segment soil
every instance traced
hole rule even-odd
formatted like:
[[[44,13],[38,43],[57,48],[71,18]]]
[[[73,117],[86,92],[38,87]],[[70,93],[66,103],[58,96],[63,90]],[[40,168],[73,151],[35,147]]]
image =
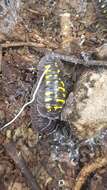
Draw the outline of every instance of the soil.
[[[20,109],[30,98],[32,89],[37,79],[37,66],[42,56],[44,56],[46,51],[50,50],[54,51],[63,52],[66,54],[72,54],[80,58],[83,51],[90,54],[96,50],[102,43],[104,35],[101,29],[92,31],[90,27],[96,20],[95,10],[91,1],[90,2],[81,0],[75,1],[65,1],[51,0],[34,0],[26,1],[22,1],[17,21],[13,27],[13,24],[8,34],[3,32],[0,33],[0,44],[10,44],[10,46],[2,48],[2,54],[0,63],[1,67],[0,74],[0,117],[0,125],[1,127],[6,123],[13,119]],[[24,175],[19,165],[6,147],[6,144],[11,143],[16,147],[17,152],[21,154],[32,174],[34,178],[38,183],[41,189],[46,190],[73,190],[75,186],[75,180],[81,169],[91,158],[82,160],[81,165],[79,162],[75,164],[69,157],[69,153],[61,147],[62,148],[59,152],[60,156],[56,156],[56,144],[54,148],[55,139],[60,137],[56,135],[44,136],[43,137],[33,130],[30,115],[30,106],[28,106],[22,113],[20,117],[7,128],[1,132],[0,137],[0,190],[28,190],[33,189]],[[104,190],[107,188],[106,175],[107,177],[106,166],[104,168],[94,172],[89,176],[82,189],[94,190],[98,189],[101,190],[103,185]],[[68,82],[69,92],[71,92],[71,88],[75,88],[76,81],[81,74],[83,69],[83,67],[68,66],[65,64],[65,77]],[[71,30],[69,42],[70,42],[66,50],[63,44],[67,42],[66,35],[64,36],[60,23],[62,7],[65,12],[69,7]],[[37,47],[21,46],[20,44],[24,42],[28,43],[33,42]],[[12,45],[19,42],[18,46]],[[60,2],[62,6],[60,8]],[[38,190],[38,188],[34,189]]]

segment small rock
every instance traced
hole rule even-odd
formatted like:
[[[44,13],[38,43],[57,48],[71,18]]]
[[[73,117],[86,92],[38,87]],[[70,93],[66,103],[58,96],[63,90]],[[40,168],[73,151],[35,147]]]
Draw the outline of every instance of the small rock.
[[[75,128],[78,136],[80,139],[84,139],[90,137],[94,135],[103,128],[107,128],[107,70],[102,69],[99,69],[95,70],[85,70],[85,71],[81,76],[77,82],[76,87],[74,92],[75,102],[75,103],[72,108],[70,94],[67,100],[67,104],[66,104],[64,109],[62,115],[65,120],[69,122],[70,126]],[[70,110],[74,109],[73,110],[73,111]]]
[[[23,190],[23,188],[22,183],[16,182],[12,185],[12,186],[11,190]],[[7,189],[10,190],[10,189],[11,188]]]
[[[0,119],[1,121],[5,119],[5,114],[3,110],[0,110]]]
[[[9,140],[10,138],[11,140],[12,136],[11,130],[7,130],[6,132],[6,136]]]
[[[96,48],[96,53],[99,59],[107,59],[107,43],[104,43],[103,45],[98,48]]]

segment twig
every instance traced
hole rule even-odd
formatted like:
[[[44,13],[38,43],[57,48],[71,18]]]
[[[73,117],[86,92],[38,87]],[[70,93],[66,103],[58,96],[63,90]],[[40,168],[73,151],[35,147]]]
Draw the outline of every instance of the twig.
[[[33,95],[31,100],[23,105],[23,106],[15,117],[9,122],[2,127],[0,128],[0,132],[1,131],[13,123],[20,115],[26,107],[32,103],[34,102],[32,101],[34,101],[39,88],[43,79],[45,75],[45,74],[49,68],[49,66],[43,73],[41,76],[36,88]]]
[[[44,48],[46,49],[44,44],[42,44],[34,42],[8,42],[0,45],[2,46],[0,47],[5,48],[17,47],[21,47],[26,46],[28,47],[41,48],[39,49]]]
[[[34,14],[44,16],[48,16],[50,12],[49,11],[42,8],[40,9],[36,8],[36,10],[29,8],[26,10]]]
[[[90,174],[98,169],[103,167],[107,165],[107,158],[104,158],[100,157],[102,158],[96,158],[98,159],[94,160],[94,162],[83,167],[76,179],[76,183],[74,189],[75,190],[81,190],[81,189],[87,178]]]
[[[68,3],[70,2],[67,0],[60,0],[59,3],[59,11],[60,21],[61,33],[62,39],[61,46],[64,51],[68,53],[70,53],[70,51],[71,47],[70,49],[72,35],[71,30],[71,19],[70,21],[71,15],[69,9]]]
[[[45,44],[38,43],[34,42],[6,42],[8,43],[1,44],[2,49],[15,48],[26,47],[30,47],[34,49],[36,51],[44,54],[52,52],[52,48],[47,48]]]
[[[30,8],[29,8],[26,10],[34,14],[39,15],[46,16],[46,15],[38,10],[34,10]]]
[[[107,67],[107,61],[99,60],[88,60],[86,61],[82,59],[79,59],[75,56],[71,55],[67,55],[60,53],[53,52],[48,56],[53,57],[55,57],[60,59],[66,62],[68,62],[72,64],[72,65],[75,64],[82,65],[86,67],[93,66],[91,67],[95,66],[102,67]]]
[[[69,62],[73,65],[75,64],[82,65],[86,67],[93,66],[91,67],[95,66],[102,67],[107,67],[107,61],[99,60],[87,60],[87,63],[86,61],[82,59],[78,59],[76,56],[70,55],[66,55],[60,52],[53,52],[51,49],[45,48],[45,45],[44,47],[42,43],[42,45],[34,42],[16,42],[14,43],[9,43],[1,44],[1,47],[4,48],[19,47],[23,47],[25,46],[34,48],[37,52],[41,52],[45,54],[49,54],[50,57],[55,57],[67,62]]]
[[[9,144],[5,144],[4,146],[7,152],[14,161],[17,166],[21,171],[25,178],[29,186],[29,188],[30,186],[32,190],[41,190],[41,189],[38,183],[34,178],[32,174],[28,168],[28,167],[24,159],[21,154],[21,153],[16,150],[16,147],[14,143],[7,143]]]

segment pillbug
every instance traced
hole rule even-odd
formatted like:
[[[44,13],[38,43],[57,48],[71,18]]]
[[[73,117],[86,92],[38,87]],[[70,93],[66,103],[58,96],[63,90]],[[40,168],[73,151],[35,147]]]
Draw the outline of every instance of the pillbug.
[[[36,125],[37,123],[37,129],[39,126],[39,131],[44,131],[51,128],[52,131],[52,129],[56,123],[56,121],[60,118],[60,114],[62,110],[65,103],[66,95],[66,91],[65,84],[63,78],[63,73],[61,69],[62,68],[62,64],[60,60],[54,57],[55,58],[53,58],[48,55],[44,57],[43,57],[39,63],[38,68],[37,78],[37,82],[38,82],[42,74],[47,68],[48,67],[49,68],[46,73],[39,89],[35,101],[32,106],[31,110],[32,114],[31,112],[32,125]],[[35,117],[36,117],[40,118],[35,120]],[[37,122],[37,121],[39,121],[38,125]],[[34,89],[36,86],[35,84],[35,86]]]

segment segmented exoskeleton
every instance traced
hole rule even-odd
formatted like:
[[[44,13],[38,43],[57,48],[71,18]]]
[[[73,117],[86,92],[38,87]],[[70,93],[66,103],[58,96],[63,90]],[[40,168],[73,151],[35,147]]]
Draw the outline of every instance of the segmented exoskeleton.
[[[64,82],[63,77],[63,72],[61,71],[62,65],[60,59],[50,57],[48,54],[47,56],[43,57],[40,62],[38,66],[37,82],[38,82],[42,74],[47,68],[48,67],[49,68],[46,73],[43,80],[41,85],[38,91],[36,100],[35,101],[32,106],[31,111],[32,111],[31,115],[32,121],[32,125],[36,125],[36,124],[38,125],[33,127],[36,127],[40,132],[42,131],[46,131],[47,129],[51,130],[53,129],[56,122],[60,117],[60,114],[65,103],[66,95],[66,91]],[[36,86],[37,85],[35,85],[34,90]],[[35,122],[35,118],[37,118],[36,120]]]

